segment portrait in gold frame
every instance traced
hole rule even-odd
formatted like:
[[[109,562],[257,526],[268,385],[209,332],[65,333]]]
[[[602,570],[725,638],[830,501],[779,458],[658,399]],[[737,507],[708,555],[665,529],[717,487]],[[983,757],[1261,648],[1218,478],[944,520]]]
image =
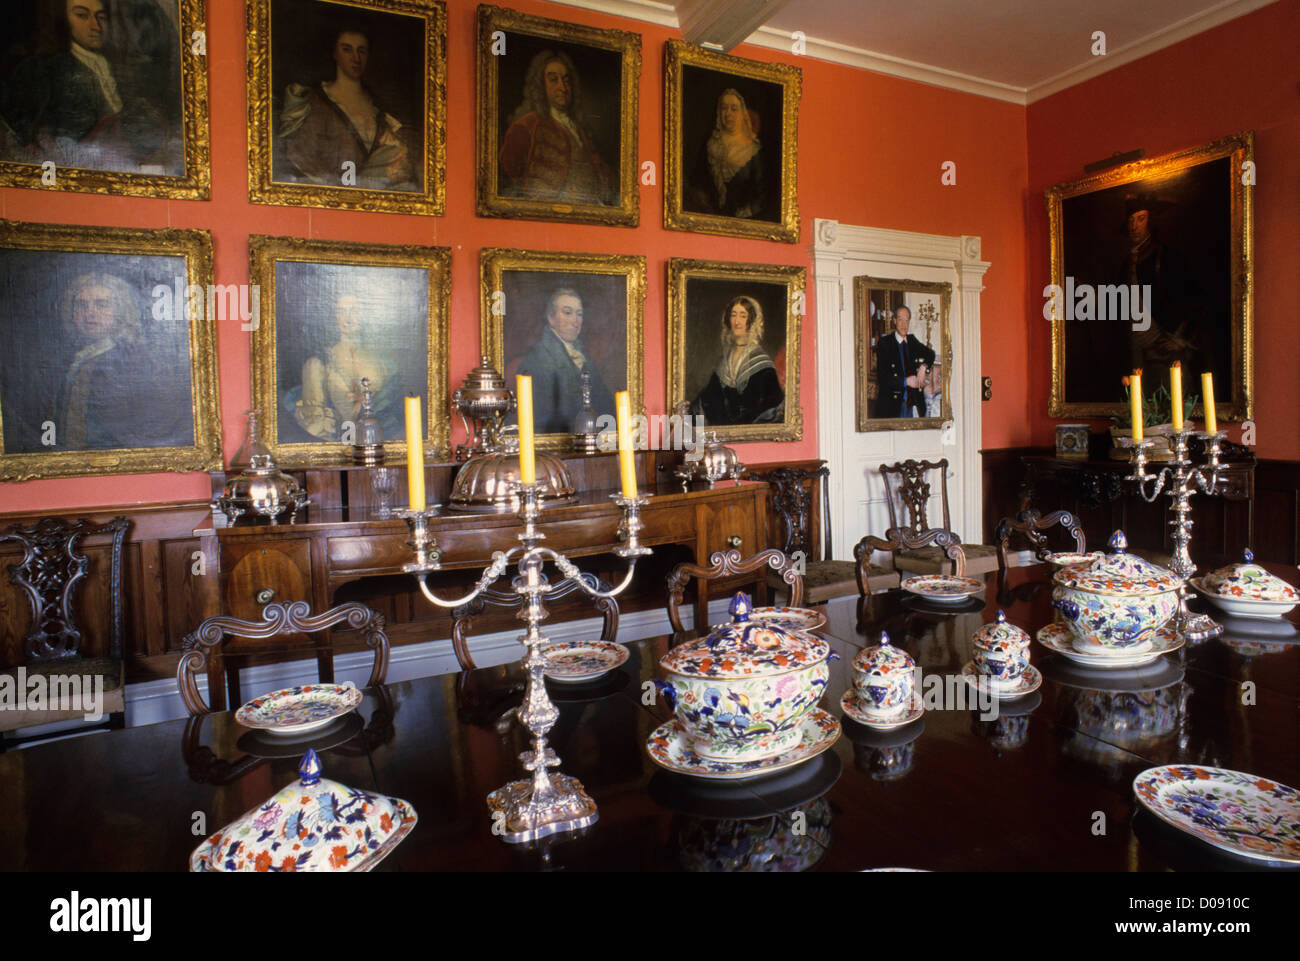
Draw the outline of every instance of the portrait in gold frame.
[[[477,214],[487,216],[636,227],[639,222],[637,134],[641,44],[639,35],[542,18],[483,4],[478,8],[477,81]],[[567,127],[553,117],[559,110],[567,117]],[[586,154],[575,163],[574,151]],[[554,87],[548,100],[547,79]]]
[[[210,198],[210,153],[205,0],[155,0],[155,5],[100,7],[91,47],[81,56],[104,63],[106,71],[98,110],[105,112],[97,121],[77,107],[85,106],[71,94],[57,99],[65,114],[59,116],[42,86],[61,76],[72,89],[92,72],[68,51],[77,39],[70,22],[43,22],[40,0],[15,0],[3,14],[13,42],[29,52],[4,65],[0,81],[0,186],[167,199],[206,200]]]
[[[859,275],[854,278],[855,417],[857,432],[938,429],[952,418],[949,390],[953,353],[949,323],[952,287],[949,283],[873,278]],[[897,367],[877,347],[882,340],[888,347],[902,321],[892,319],[903,308],[907,309],[909,351],[905,354],[912,369],[905,376],[917,378],[915,386],[907,385],[902,376],[901,360]],[[904,400],[909,401],[917,416],[900,416]],[[933,351],[933,362],[921,365],[928,356],[924,351]],[[889,409],[895,401],[899,412]],[[919,347],[910,343],[914,336]]]
[[[752,61],[707,50],[671,39],[665,51],[664,228],[797,243],[801,232],[797,192],[798,113],[803,75],[798,67]]]
[[[690,414],[705,417],[705,428],[726,441],[797,441],[803,438],[803,421],[800,403],[800,328],[805,310],[806,276],[805,267],[720,262],[673,258],[668,261],[668,345],[667,396],[669,409],[675,411],[682,402],[690,405]],[[738,306],[747,314],[746,337],[758,334],[758,343],[751,341],[742,356],[734,332]],[[730,365],[731,353],[736,353],[736,365]]]
[[[386,460],[398,463],[405,455],[404,396],[424,395],[424,445],[431,456],[446,457],[449,442],[447,340],[451,252],[447,248],[324,241],[254,235],[250,240],[250,278],[260,292],[260,321],[252,335],[252,391],[255,406],[262,410],[263,439],[281,465],[304,466],[343,463],[350,458],[349,421],[354,429],[360,410],[363,377],[369,379],[374,411],[384,430]]]
[[[532,375],[535,428],[538,449],[563,451],[572,448],[572,421],[581,405],[577,358],[581,357],[583,370],[592,369],[592,407],[598,417],[614,414],[613,393],[627,389],[633,414],[642,411],[644,403],[643,344],[646,259],[641,256],[486,248],[481,252],[481,351],[503,372],[512,391],[517,373]],[[515,423],[513,411],[507,422]]]
[[[247,7],[249,198],[255,203],[430,215],[442,215],[445,207],[446,9],[443,0],[249,0]]]
[[[221,429],[214,326],[212,238],[203,230],[117,228],[0,222],[0,334],[6,346],[0,373],[0,482],[72,476],[213,470],[221,468]]]
[[[1119,412],[1125,400],[1120,377],[1142,366],[1150,390],[1167,381],[1170,362],[1177,358],[1192,381],[1187,394],[1200,394],[1199,374],[1208,370],[1215,374],[1217,418],[1222,421],[1239,421],[1253,416],[1253,185],[1253,132],[1247,131],[1209,144],[1134,162],[1047,190],[1052,286],[1044,290],[1044,317],[1051,322],[1052,367],[1050,417],[1101,417]],[[1147,292],[1145,309],[1130,311],[1133,295]],[[1084,310],[1085,292],[1095,291],[1088,309]],[[1192,416],[1204,417],[1199,401]]]

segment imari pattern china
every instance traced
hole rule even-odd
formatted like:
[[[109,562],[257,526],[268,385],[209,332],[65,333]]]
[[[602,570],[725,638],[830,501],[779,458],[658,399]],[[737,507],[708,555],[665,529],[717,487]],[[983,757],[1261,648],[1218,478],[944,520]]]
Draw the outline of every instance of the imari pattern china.
[[[857,691],[851,689],[844,692],[841,698],[841,707],[845,715],[858,723],[876,730],[890,730],[910,724],[923,716],[924,712],[923,700],[919,692],[913,691],[909,702],[902,711],[887,718],[866,711],[869,704]]]
[[[1002,682],[980,673],[972,660],[962,668],[962,676],[981,691],[989,693],[996,698],[1005,699],[1018,698],[1036,691],[1042,684],[1042,674],[1032,665],[1027,665],[1021,675],[1012,681]]]
[[[619,643],[600,641],[551,642],[541,650],[545,661],[544,675],[555,681],[566,682],[587,681],[601,676],[616,669],[628,660],[629,653],[628,649]]]
[[[971,636],[974,650],[973,661],[980,672],[1005,683],[1019,677],[1029,661],[1028,650],[1031,638],[1024,631],[1007,622],[1004,612],[999,609],[995,623],[984,625]]]
[[[984,582],[973,578],[941,575],[919,575],[906,578],[901,583],[901,588],[905,591],[930,600],[943,603],[954,603],[970,598],[984,589]]]
[[[1089,643],[1118,651],[1135,651],[1150,642],[1152,635],[1178,611],[1181,580],[1169,571],[1126,553],[1127,543],[1122,531],[1116,531],[1110,542],[1111,553],[1089,565],[1063,568],[1054,575],[1053,606],[1061,612],[1064,622],[1078,642]]]
[[[191,872],[346,872],[371,870],[407,836],[418,821],[414,810],[403,800],[369,794],[321,777],[321,762],[313,749],[308,751],[299,767],[300,779],[203,842],[190,857]]]
[[[762,621],[770,626],[774,625],[789,631],[798,631],[809,632],[817,630],[825,626],[827,619],[824,612],[816,609],[789,607],[769,607],[755,607],[750,614],[750,621]]]
[[[828,659],[834,655],[825,641],[813,635],[784,629],[769,621],[753,622],[748,618],[752,609],[748,596],[739,592],[731,603],[732,624],[717,626],[707,637],[674,648],[659,661],[669,678],[655,683],[688,734],[693,752],[713,760],[729,762],[751,761],[779,755],[799,746],[803,721],[822,697],[829,675]]]
[[[1134,779],[1133,788],[1138,801],[1162,820],[1223,850],[1255,859],[1300,863],[1300,795],[1296,789],[1256,775],[1216,768],[1191,765],[1169,765],[1145,770]]]
[[[853,663],[853,686],[860,700],[862,711],[881,721],[889,720],[908,710],[915,688],[915,660],[905,652],[891,645],[888,634],[882,632],[879,646],[866,647],[855,657]]]
[[[1037,640],[1047,648],[1082,666],[1107,670],[1133,668],[1154,662],[1162,655],[1174,652],[1184,646],[1185,640],[1171,628],[1161,628],[1154,633],[1146,648],[1135,653],[1113,652],[1098,645],[1080,651],[1069,628],[1064,624],[1057,623],[1045,626],[1037,632]]]
[[[1189,584],[1218,607],[1229,614],[1246,617],[1265,618],[1279,617],[1291,611],[1300,601],[1300,591],[1280,578],[1269,573],[1255,563],[1253,552],[1245,550],[1243,563],[1221,568],[1201,578],[1192,578]]]
[[[1076,552],[1063,552],[1059,553],[1050,553],[1045,559],[1048,564],[1061,568],[1089,564],[1104,557],[1101,552],[1080,553]]]
[[[679,862],[684,869],[693,872],[725,873],[778,872],[783,873],[808,871],[826,857],[831,840],[832,812],[828,801],[823,796],[806,805],[756,818],[726,818],[680,817],[675,835]],[[798,819],[790,818],[796,810],[803,816]]]
[[[817,709],[804,719],[799,729],[800,739],[794,747],[779,756],[736,762],[720,761],[702,757],[693,750],[680,721],[676,718],[656,728],[647,742],[647,750],[652,761],[671,772],[709,779],[737,779],[761,776],[790,768],[816,757],[831,747],[839,737],[841,729],[839,720],[827,712]]]
[[[350,681],[342,685],[324,683],[294,687],[273,692],[247,702],[235,713],[235,720],[243,726],[276,734],[299,734],[323,727],[335,719],[355,709],[362,701],[362,693]]]

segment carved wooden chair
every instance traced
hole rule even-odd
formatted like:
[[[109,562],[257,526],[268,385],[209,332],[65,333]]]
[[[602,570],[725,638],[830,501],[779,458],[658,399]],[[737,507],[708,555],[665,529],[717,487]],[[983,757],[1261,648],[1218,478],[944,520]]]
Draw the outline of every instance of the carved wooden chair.
[[[29,603],[31,629],[23,642],[22,661],[14,667],[0,668],[0,675],[26,698],[32,690],[31,681],[43,677],[47,695],[43,709],[0,710],[0,733],[85,717],[88,712],[85,697],[94,697],[97,685],[102,695],[101,710],[108,716],[104,726],[119,728],[125,724],[123,653],[124,622],[122,580],[123,546],[131,522],[121,515],[102,525],[88,519],[68,521],[47,516],[31,526],[15,524],[0,532],[0,543],[13,540],[23,549],[23,560],[9,566],[10,581],[24,592]],[[76,612],[83,579],[88,575],[90,560],[81,547],[85,537],[111,534],[110,565],[107,581],[109,632],[106,655],[85,657],[82,653],[83,634],[77,625]],[[39,735],[0,741],[1,745],[39,739]],[[80,679],[75,688],[65,680],[72,677]],[[19,686],[20,671],[28,684]]]
[[[1078,519],[1072,514],[1063,510],[1055,511],[1045,516],[1040,515],[1038,511],[1031,509],[1020,511],[1015,519],[1002,518],[995,531],[999,569],[1006,569],[1009,565],[1007,547],[1013,533],[1023,534],[1030,543],[1037,560],[1044,561],[1052,552],[1048,545],[1048,537],[1041,532],[1059,526],[1065,529],[1074,539],[1076,552],[1086,553],[1086,540]]]
[[[452,610],[453,624],[452,635],[453,649],[462,670],[474,670],[476,666],[469,652],[467,637],[475,616],[482,614],[488,604],[509,609],[518,609],[522,603],[522,597],[513,591],[500,591],[489,588],[476,599]],[[597,598],[594,604],[603,617],[600,640],[615,641],[619,619],[619,606],[615,598]],[[543,595],[543,602],[549,604],[581,590],[576,583],[570,581]],[[581,576],[593,588],[603,591],[610,591],[610,585],[589,572]]]
[[[927,548],[931,546],[944,558],[954,574],[963,576],[969,573],[964,547],[954,533],[934,527],[916,536],[904,528],[890,528],[885,539],[871,534],[861,539],[854,549],[861,595],[869,594],[866,583],[872,552],[878,550],[890,553],[896,562],[901,552]]]
[[[814,470],[784,466],[762,471],[749,471],[746,478],[765,481],[770,485],[773,506],[781,522],[778,544],[769,543],[793,558],[801,553],[804,557],[804,601],[808,604],[819,604],[835,597],[854,595],[859,589],[855,562],[830,559],[832,540],[829,498],[829,468],[823,465]],[[898,586],[899,574],[878,565],[870,565],[869,579],[872,590],[881,591]],[[775,571],[767,571],[768,589],[783,591],[786,584]],[[816,505],[820,503],[822,544],[817,544],[813,534]]]
[[[293,635],[320,634],[343,622],[351,628],[361,631],[367,647],[374,651],[374,665],[366,686],[383,685],[389,664],[390,649],[383,616],[358,603],[347,603],[313,616],[305,600],[286,603],[268,603],[262,610],[263,622],[257,622],[223,615],[209,618],[184,639],[177,674],[180,695],[191,716],[219,712],[242,704],[238,671],[227,663],[223,643],[227,636],[252,640],[284,637],[281,647],[241,646],[234,653],[240,656],[272,657],[277,660],[298,658],[307,652],[316,653],[329,649],[327,638],[325,646],[294,641]],[[197,672],[206,665],[211,706],[205,705],[198,689]],[[333,682],[332,661],[318,661],[320,682]]]
[[[679,633],[685,630],[681,620],[679,608],[683,601],[686,586],[690,580],[696,579],[704,582],[758,572],[766,565],[778,573],[782,583],[789,591],[788,606],[800,606],[803,602],[803,579],[785,553],[775,549],[766,549],[746,558],[742,558],[739,551],[733,550],[714,552],[711,558],[711,566],[706,568],[692,563],[682,563],[674,567],[668,578],[667,612],[674,631]],[[702,634],[707,629],[707,625],[696,623],[696,630]],[[697,604],[697,610],[707,610],[707,597],[704,605]],[[707,585],[696,588],[707,594]]]
[[[879,467],[884,483],[891,530],[897,528],[906,531],[913,539],[925,536],[931,529],[948,532],[959,544],[961,539],[951,529],[950,511],[947,482],[948,460],[943,458],[936,462],[909,460]],[[893,554],[896,569],[912,573],[945,573],[951,571],[951,564],[938,540],[931,546],[901,550]],[[997,549],[994,545],[970,544],[962,545],[966,560],[968,574],[977,575],[997,570]],[[931,528],[926,511],[933,490],[929,477],[932,471],[939,471],[942,512],[942,526]],[[906,513],[905,519],[897,517],[900,505]]]

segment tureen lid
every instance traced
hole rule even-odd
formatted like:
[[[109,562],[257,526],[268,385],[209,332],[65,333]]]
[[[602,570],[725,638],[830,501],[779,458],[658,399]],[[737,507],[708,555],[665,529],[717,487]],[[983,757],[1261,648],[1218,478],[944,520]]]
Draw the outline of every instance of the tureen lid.
[[[1169,571],[1138,557],[1127,553],[1127,541],[1122,531],[1118,530],[1110,537],[1108,553],[1090,564],[1064,568],[1054,576],[1054,581],[1063,586],[1097,594],[1128,596],[1158,594],[1178,589],[1182,581]]]
[[[403,800],[369,794],[322,777],[320,758],[309,748],[299,767],[300,778],[207,839],[191,856],[191,870],[223,872],[276,872],[299,871],[341,872],[368,870],[381,860],[416,824],[416,812]]]
[[[879,645],[866,647],[855,657],[852,666],[856,672],[878,677],[887,677],[899,673],[911,673],[915,667],[915,660],[904,651],[891,645],[889,635],[882,631]]]
[[[771,676],[809,667],[826,660],[830,653],[829,644],[813,635],[784,628],[768,620],[750,621],[749,616],[753,606],[748,594],[738,591],[729,606],[732,622],[714,627],[706,637],[675,647],[662,658],[659,665],[667,671],[682,675],[716,678]]]
[[[990,651],[1022,651],[1030,645],[1030,637],[1026,632],[1007,621],[1005,613],[999,608],[995,622],[984,625],[972,634],[972,642],[975,647]]]
[[[1249,548],[1243,552],[1243,563],[1225,566],[1205,576],[1204,583],[1206,589],[1220,595],[1256,600],[1273,601],[1300,601],[1300,593],[1291,585],[1254,562],[1254,554]]]

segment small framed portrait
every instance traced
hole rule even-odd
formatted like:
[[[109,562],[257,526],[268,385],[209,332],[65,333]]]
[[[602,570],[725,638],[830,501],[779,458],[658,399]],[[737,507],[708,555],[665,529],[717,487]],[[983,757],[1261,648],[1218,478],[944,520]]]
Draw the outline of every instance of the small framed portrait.
[[[0,339],[5,344],[0,374],[0,482],[55,477],[221,469],[221,439],[214,332],[219,313],[213,294],[212,239],[206,231],[85,227],[0,221]]]
[[[801,71],[793,66],[748,61],[670,39],[665,50],[665,228],[797,243],[800,233],[797,182],[798,107],[801,95]]]
[[[1044,316],[1052,323],[1052,375],[1049,413],[1053,418],[1099,417],[1118,412],[1125,404],[1121,379],[1138,367],[1147,371],[1147,384],[1167,383],[1168,369],[1177,360],[1199,389],[1199,374],[1212,371],[1216,387],[1216,413],[1220,420],[1239,421],[1253,416],[1253,189],[1242,184],[1253,168],[1253,133],[1246,132],[1210,144],[1124,165],[1078,181],[1054,186],[1046,192],[1050,231],[1051,286],[1044,290]],[[1198,403],[1194,417],[1203,418],[1203,405]]]
[[[478,7],[477,81],[478,117],[478,215],[629,226],[639,223],[639,193],[636,154],[641,37],[624,31],[591,27],[536,17],[493,6]]]
[[[406,455],[404,398],[410,394],[424,398],[425,448],[434,456],[446,456],[449,439],[447,379],[447,324],[450,277],[450,251],[445,248],[367,244],[256,236],[250,237],[250,275],[261,296],[260,322],[252,335],[254,404],[263,411],[263,438],[281,464],[301,466],[346,462],[367,388],[382,429],[387,460],[397,462]]]
[[[805,307],[806,268],[801,267],[670,259],[668,267],[668,406],[674,410],[683,403],[724,441],[793,441],[802,439],[803,423],[799,397],[800,329]]]
[[[949,383],[953,360],[949,323],[951,288],[950,283],[871,278],[863,275],[854,279],[855,411],[857,432],[917,429],[937,429],[952,419]]]
[[[442,0],[248,0],[247,14],[250,201],[257,203],[435,215],[443,214],[445,197],[446,13]]]
[[[0,186],[179,199],[209,199],[210,177],[205,6],[203,0],[7,0],[2,15],[0,74]]]
[[[627,389],[633,413],[643,409],[643,322],[646,281],[645,257],[499,249],[484,249],[481,254],[482,350],[504,374],[512,391],[516,374],[532,376],[535,435],[540,449],[565,450],[571,448],[573,420],[583,407],[583,383],[585,374],[592,409],[598,418],[615,415],[614,394]]]

